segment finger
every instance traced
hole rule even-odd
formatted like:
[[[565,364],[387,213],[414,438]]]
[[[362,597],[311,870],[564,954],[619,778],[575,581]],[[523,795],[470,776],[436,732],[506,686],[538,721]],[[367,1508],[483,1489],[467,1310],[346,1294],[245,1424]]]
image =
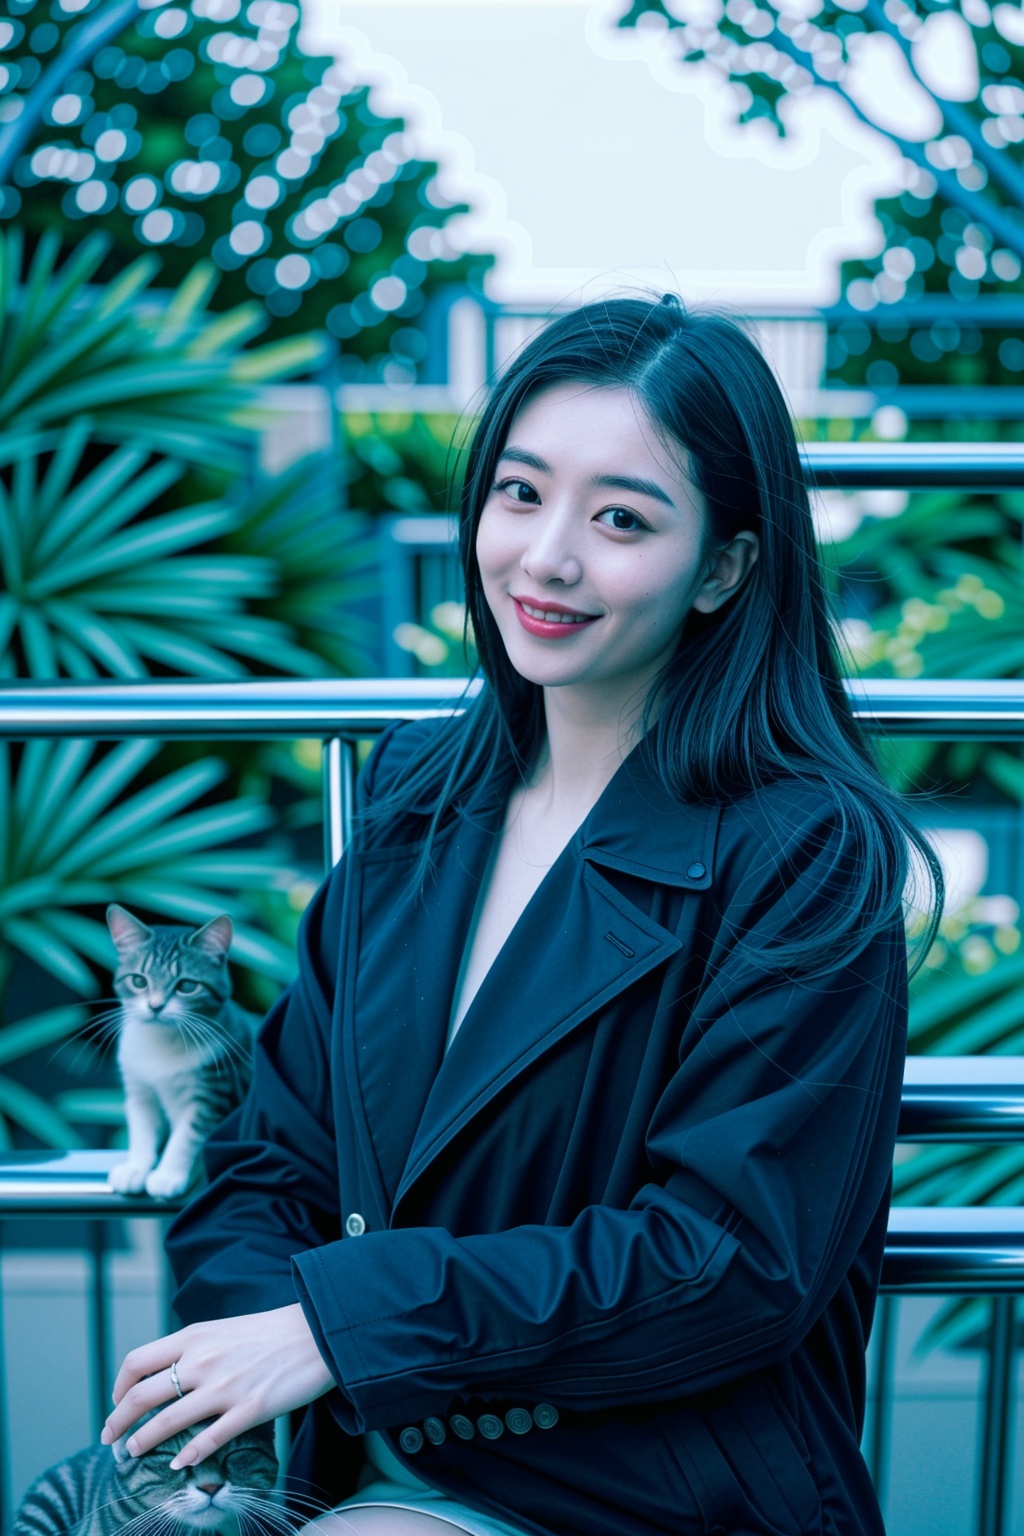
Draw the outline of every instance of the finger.
[[[239,1406],[227,1411],[211,1423],[207,1425],[178,1452],[170,1464],[170,1470],[178,1470],[185,1466],[197,1466],[208,1456],[258,1421],[256,1417]]]
[[[176,1401],[133,1431],[124,1444],[132,1457],[144,1456],[165,1441],[190,1429],[195,1425],[211,1419],[220,1409],[220,1405],[211,1405],[209,1398],[204,1402],[202,1393],[192,1393],[180,1402]]]
[[[184,1345],[181,1332],[177,1332],[130,1351],[125,1357],[115,1380],[112,1396],[115,1404],[119,1403],[124,1394],[139,1381],[169,1367],[181,1355]]]
[[[168,1369],[144,1378],[126,1392],[106,1420],[101,1436],[102,1443],[109,1444],[128,1431],[134,1423],[144,1415],[161,1404],[178,1397]]]

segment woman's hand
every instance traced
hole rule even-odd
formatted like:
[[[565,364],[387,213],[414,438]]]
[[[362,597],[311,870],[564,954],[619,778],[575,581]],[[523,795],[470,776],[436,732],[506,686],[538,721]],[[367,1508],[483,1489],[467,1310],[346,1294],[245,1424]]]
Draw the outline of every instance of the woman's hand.
[[[116,1407],[107,1420],[100,1439],[107,1445],[122,1436],[141,1416],[165,1402],[168,1406],[140,1427],[126,1444],[131,1455],[140,1455],[198,1422],[213,1419],[173,1458],[172,1469],[195,1464],[245,1430],[311,1402],[334,1384],[298,1303],[275,1310],[191,1325],[130,1352],[123,1361],[112,1392]],[[179,1399],[169,1369],[174,1364],[183,1397]]]

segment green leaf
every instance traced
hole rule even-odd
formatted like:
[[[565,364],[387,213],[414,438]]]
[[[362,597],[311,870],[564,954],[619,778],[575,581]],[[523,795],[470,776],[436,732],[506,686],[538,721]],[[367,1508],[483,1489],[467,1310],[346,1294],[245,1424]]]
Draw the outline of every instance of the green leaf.
[[[155,827],[162,826],[175,811],[207,792],[225,777],[226,766],[221,759],[209,758],[201,762],[186,766],[136,794],[126,803],[107,815],[76,841],[73,847],[64,852],[53,866],[56,871],[67,874],[85,867],[96,874],[98,858],[117,850],[117,857],[121,857],[126,843],[137,845],[134,841]]]
[[[327,355],[326,343],[315,337],[300,337],[269,344],[255,352],[240,354],[232,363],[231,378],[250,383],[267,381],[306,371],[325,359]]]
[[[128,784],[153,758],[159,749],[159,744],[149,740],[139,739],[124,742],[104,757],[93,769],[88,778],[67,796],[63,815],[51,822],[49,833],[35,854],[40,863],[48,864],[61,851],[71,847],[87,826],[109,806]],[[95,749],[89,744],[90,756]]]
[[[88,1024],[88,1011],[80,1005],[70,1005],[47,1011],[5,1026],[0,1031],[0,1065],[5,1065],[71,1036]]]
[[[45,1145],[60,1149],[71,1149],[84,1147],[84,1141],[61,1114],[38,1095],[9,1078],[0,1076],[0,1113],[16,1123]]]
[[[120,871],[136,870],[147,864],[158,863],[171,854],[178,854],[237,836],[247,836],[273,825],[274,817],[270,808],[259,802],[238,800],[224,806],[216,806],[178,817],[165,828],[148,836],[136,833],[125,848],[123,836],[119,844],[100,856],[90,849],[89,871],[97,876],[112,878]]]
[[[205,542],[233,525],[233,516],[229,508],[199,508],[191,511],[174,512],[151,518],[134,532],[122,534],[120,538],[89,554],[61,560],[47,576],[34,576],[26,589],[36,599],[101,576],[153,560],[191,544]]]
[[[95,979],[90,971],[71,948],[47,932],[36,920],[29,918],[18,918],[0,923],[5,939],[43,969],[83,996],[94,996],[98,989]]]
[[[124,1095],[120,1090],[95,1088],[70,1090],[55,1096],[54,1107],[66,1120],[83,1124],[106,1125],[122,1125],[124,1121]]]
[[[181,467],[173,463],[159,466],[159,473],[137,481],[130,494],[124,498],[120,494],[146,462],[147,453],[145,449],[123,447],[107,457],[95,470],[78,483],[59,508],[50,514],[35,547],[33,565],[38,570],[78,535],[84,533],[90,543],[99,542],[111,527],[116,527],[144,508],[180,477]],[[113,522],[110,513],[111,506],[116,509]]]
[[[89,651],[111,675],[125,679],[140,678],[147,675],[143,662],[116,627],[99,619],[78,603],[54,599],[47,604],[47,614],[54,628],[63,630],[68,637]]]

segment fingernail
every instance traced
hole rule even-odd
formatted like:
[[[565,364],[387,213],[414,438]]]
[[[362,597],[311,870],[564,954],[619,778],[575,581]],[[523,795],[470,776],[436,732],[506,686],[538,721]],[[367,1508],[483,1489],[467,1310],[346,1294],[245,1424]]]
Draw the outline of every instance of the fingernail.
[[[174,1458],[170,1464],[170,1470],[177,1471],[193,1463],[194,1455],[187,1450],[181,1452]]]
[[[126,1449],[131,1456],[135,1457],[138,1453],[138,1446],[136,1441],[134,1438],[126,1442]]]
[[[110,1443],[112,1438],[110,1431],[105,1427],[101,1432],[101,1443],[105,1445]]]

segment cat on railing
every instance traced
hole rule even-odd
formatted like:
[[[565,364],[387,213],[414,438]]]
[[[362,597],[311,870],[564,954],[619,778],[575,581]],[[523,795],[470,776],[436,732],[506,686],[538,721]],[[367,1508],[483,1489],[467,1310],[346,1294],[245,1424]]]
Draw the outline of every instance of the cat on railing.
[[[124,1089],[128,1139],[127,1156],[110,1171],[109,1184],[120,1193],[146,1192],[155,1198],[171,1198],[184,1193],[194,1178],[198,1154],[207,1135],[243,1097],[251,1078],[252,1042],[258,1020],[233,1002],[227,957],[233,934],[231,918],[219,915],[200,927],[147,925],[116,903],[107,908],[107,922],[118,955],[113,988],[120,1001],[117,1058]]]
[[[115,1536],[119,1532],[180,1530],[205,1536],[229,1536],[261,1529],[289,1532],[294,1526],[268,1496],[275,1484],[277,1469],[272,1424],[251,1428],[208,1456],[200,1465],[171,1472],[169,1463],[196,1431],[194,1425],[142,1456],[132,1458],[121,1439],[112,1446],[92,1446],[54,1465],[36,1479],[25,1496],[14,1520],[13,1536]]]

